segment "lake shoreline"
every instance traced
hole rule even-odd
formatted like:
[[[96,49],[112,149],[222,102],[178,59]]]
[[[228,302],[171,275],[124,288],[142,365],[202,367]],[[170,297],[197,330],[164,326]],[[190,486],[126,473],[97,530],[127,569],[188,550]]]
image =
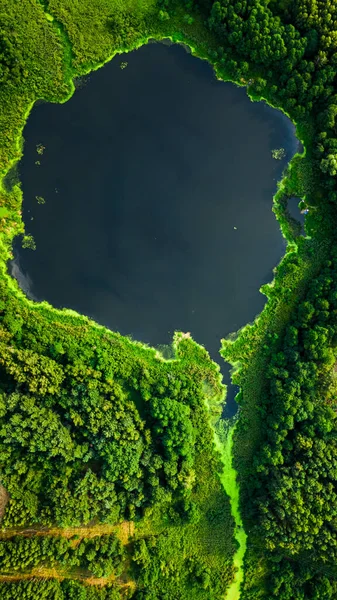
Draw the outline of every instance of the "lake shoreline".
[[[11,247],[13,236],[22,232],[23,225],[21,221],[15,217],[13,220],[14,212],[12,208],[12,217],[13,221],[10,226],[10,230],[1,234],[1,246],[5,251],[3,255],[7,259],[3,259],[1,267],[2,273],[2,278],[6,279],[6,284],[11,288],[20,299],[24,305],[33,306],[37,307],[28,301],[24,294],[19,291],[17,284],[6,274],[6,260],[10,257]],[[263,311],[263,320],[260,314],[255,320],[253,327],[258,328],[262,320],[264,321],[265,325],[270,322],[270,319],[278,302],[278,300],[273,293],[273,290],[274,284],[264,287],[268,300]],[[189,45],[188,38],[183,40],[191,49],[193,55],[208,61],[215,67],[216,61],[212,62],[210,57],[206,58],[205,49],[197,49],[195,46]],[[65,313],[51,307],[44,302],[43,310],[54,313],[55,318],[62,321],[65,316]],[[226,350],[225,355],[227,360],[229,360],[234,367],[238,367],[238,361],[232,347],[230,351]],[[302,245],[301,240],[291,240],[287,237],[289,244],[291,244],[291,249],[295,254],[301,249]],[[238,339],[244,340],[245,336],[249,336],[251,330],[250,326],[242,329],[240,334],[236,339],[236,345],[239,345]],[[89,320],[78,315],[75,318],[75,313],[72,312],[68,315],[79,323],[89,323]],[[16,155],[20,153],[19,149],[21,137],[21,131],[17,135],[15,139],[16,147]],[[172,35],[170,38],[173,43],[181,43],[183,35],[179,34],[176,36]],[[309,279],[312,272],[309,267],[305,273],[306,277],[298,278],[298,283],[302,278],[302,284],[305,278]],[[19,198],[16,198],[15,209],[19,209],[22,198],[19,193]],[[234,379],[240,383],[240,372],[237,368],[234,377]],[[26,120],[35,100],[33,100],[26,112],[25,118]],[[122,51],[118,52],[117,51],[104,62],[107,62],[113,58],[117,53],[125,52],[124,48]],[[153,33],[146,40],[144,39],[137,47],[146,43],[149,39],[153,38]],[[289,178],[286,176],[285,189],[288,189]],[[14,158],[6,171],[18,160]],[[63,102],[70,98],[74,91],[74,87],[67,98]],[[306,146],[309,142],[304,144],[304,157],[306,154]],[[282,231],[287,235],[285,224]],[[285,259],[282,259],[280,264],[285,263]],[[88,67],[87,74],[91,71],[90,67]],[[241,84],[230,79],[239,86]],[[136,48],[136,46],[130,49],[130,51]],[[99,65],[95,67],[98,68],[103,65]],[[277,287],[278,291],[280,291],[280,287]],[[22,129],[24,125],[22,122]]]

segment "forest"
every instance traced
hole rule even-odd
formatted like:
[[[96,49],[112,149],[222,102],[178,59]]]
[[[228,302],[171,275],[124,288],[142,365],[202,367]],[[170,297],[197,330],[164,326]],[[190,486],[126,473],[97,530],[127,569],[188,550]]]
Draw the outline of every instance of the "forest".
[[[241,600],[277,597],[281,600],[333,599],[337,597],[337,424],[336,420],[337,272],[336,224],[337,210],[337,50],[337,5],[331,0],[128,0],[122,4],[119,0],[23,0],[19,3],[0,0],[0,234],[1,256],[0,295],[0,575],[1,598],[73,600],[132,598],[139,600],[220,600],[233,580],[234,525],[229,502],[218,477],[223,467],[213,444],[213,425],[220,415],[224,391],[217,368],[204,348],[183,334],[175,333],[170,361],[154,350],[102,328],[83,316],[29,301],[6,272],[14,236],[25,233],[21,215],[22,192],[15,168],[23,150],[22,131],[30,109],[37,100],[65,102],[75,90],[74,82],[119,53],[132,50],[152,39],[186,43],[196,55],[211,62],[217,77],[244,86],[253,101],[265,100],[291,117],[305,152],[293,158],[274,198],[274,211],[289,245],[271,284],[262,287],[268,303],[256,321],[222,343],[222,357],[233,365],[233,382],[239,386],[239,416],[234,436],[234,461],[241,489],[240,506],[248,541]],[[295,195],[308,207],[304,236],[290,220],[286,201]]]

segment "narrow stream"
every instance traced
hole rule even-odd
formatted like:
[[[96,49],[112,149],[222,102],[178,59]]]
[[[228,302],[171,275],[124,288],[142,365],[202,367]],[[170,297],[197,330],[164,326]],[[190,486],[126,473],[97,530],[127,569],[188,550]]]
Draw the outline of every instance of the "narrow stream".
[[[233,437],[235,429],[235,424],[229,430],[224,444],[215,434],[215,444],[220,453],[224,467],[223,471],[220,475],[221,482],[226,492],[230,499],[232,516],[235,522],[235,528],[234,535],[238,544],[238,548],[234,556],[234,565],[237,570],[233,581],[226,595],[226,600],[238,600],[240,597],[240,589],[244,576],[243,561],[246,550],[247,536],[244,530],[239,508],[239,485],[237,481],[237,474],[232,464],[233,454],[232,455]]]

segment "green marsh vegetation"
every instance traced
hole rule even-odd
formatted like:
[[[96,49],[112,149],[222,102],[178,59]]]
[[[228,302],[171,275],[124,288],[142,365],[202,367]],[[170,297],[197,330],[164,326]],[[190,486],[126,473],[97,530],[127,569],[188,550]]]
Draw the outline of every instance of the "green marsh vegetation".
[[[286,152],[285,152],[284,148],[280,148],[278,149],[273,149],[272,151],[272,155],[274,159],[279,160],[280,160],[286,156]]]
[[[125,570],[101,588],[68,578],[0,581],[2,598],[109,599],[134,597],[138,600],[223,599],[233,579],[234,527],[228,497],[224,494],[217,474],[222,468],[213,446],[213,434],[204,400],[205,385],[215,399],[222,396],[218,370],[201,347],[188,338],[176,335],[174,359],[165,361],[155,351],[110,332],[71,311],[61,313],[44,304],[31,304],[5,272],[13,237],[24,232],[20,213],[22,196],[18,182],[6,187],[4,178],[22,154],[22,129],[33,103],[39,99],[64,103],[74,90],[73,79],[91,71],[120,52],[133,49],[152,38],[184,42],[214,65],[217,77],[245,85],[252,100],[264,100],[287,113],[295,123],[305,151],[293,158],[275,197],[274,209],[288,243],[285,257],[275,271],[275,282],[262,288],[269,301],[259,318],[223,344],[222,355],[234,365],[233,379],[240,387],[240,416],[233,435],[233,455],[240,485],[240,512],[248,538],[241,598],[333,599],[337,592],[337,577],[335,568],[337,513],[336,482],[336,411],[337,267],[336,238],[337,197],[336,66],[337,7],[331,0],[246,0],[194,1],[170,0],[97,0],[94,4],[86,0],[24,0],[19,3],[0,1],[0,24],[0,210],[1,236],[0,321],[0,454],[1,480],[10,496],[1,525],[8,531],[32,525],[80,526],[86,523],[136,521],[135,533],[125,546]],[[286,212],[285,200],[292,195],[304,199],[310,211],[306,218],[306,237],[301,236]],[[17,541],[17,555],[6,550],[6,567],[27,575]],[[43,563],[43,548],[38,545],[35,559]],[[56,540],[51,552],[57,557]]]
[[[236,570],[234,578],[227,592],[226,596],[227,600],[237,600],[240,596],[240,592],[244,576],[244,565],[243,561],[246,551],[246,545],[247,537],[244,530],[240,512],[239,491],[239,487],[237,481],[237,473],[233,465],[233,437],[235,429],[235,424],[226,427],[224,421],[220,421],[215,432],[215,444],[221,455],[223,466],[223,470],[220,477],[223,486],[231,502],[231,510],[235,523],[235,539],[237,543],[237,548],[233,560]]]
[[[22,247],[24,248],[28,248],[35,251],[36,247],[35,241],[32,235],[28,234],[29,235],[24,235],[22,239]]]

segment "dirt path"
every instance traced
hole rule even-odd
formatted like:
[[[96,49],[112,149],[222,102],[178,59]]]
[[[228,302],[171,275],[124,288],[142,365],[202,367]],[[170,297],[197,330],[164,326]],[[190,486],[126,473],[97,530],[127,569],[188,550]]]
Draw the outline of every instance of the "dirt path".
[[[113,575],[108,577],[97,578],[93,577],[88,577],[78,572],[74,578],[74,574],[67,574],[63,572],[59,572],[56,568],[49,568],[40,567],[35,569],[34,569],[29,573],[20,574],[20,573],[0,575],[0,582],[12,582],[24,580],[36,580],[40,579],[44,580],[49,579],[56,579],[60,581],[67,579],[76,579],[76,580],[91,586],[99,586],[103,587],[114,581],[119,584],[119,587],[123,589],[127,588],[136,589],[136,583],[132,580],[122,583],[118,582]]]
[[[122,543],[125,546],[133,536],[135,527],[133,521],[125,521],[120,524],[115,525],[105,524],[97,524],[79,527],[70,527],[66,528],[34,526],[33,527],[9,528],[0,531],[0,539],[7,539],[17,535],[25,537],[42,536],[61,536],[69,539],[74,536],[79,536],[78,540],[85,538],[86,539],[109,534],[115,533]],[[1,488],[0,490],[0,510],[1,508]]]
[[[5,488],[0,483],[0,521],[1,521],[4,515],[5,510],[7,503],[9,499],[9,496]]]
[[[118,525],[102,524],[96,524],[88,526],[63,528],[53,527],[49,528],[47,527],[11,528],[0,531],[0,539],[8,539],[14,536],[30,537],[39,536],[61,536],[69,539],[75,535],[79,537],[74,541],[74,545],[78,544],[81,540],[114,533],[119,538],[123,545],[127,545],[134,534],[134,522],[125,521]],[[130,588],[135,589],[136,586],[134,580],[123,581],[116,579],[114,575],[98,578],[78,569],[75,571],[55,567],[51,568],[41,566],[35,568],[29,573],[0,574],[0,582],[36,579],[55,579],[59,580],[68,579],[76,579],[87,585],[98,586],[104,586],[114,581],[122,588]],[[5,491],[4,501],[9,499]],[[1,488],[0,490],[0,503],[1,501]]]

